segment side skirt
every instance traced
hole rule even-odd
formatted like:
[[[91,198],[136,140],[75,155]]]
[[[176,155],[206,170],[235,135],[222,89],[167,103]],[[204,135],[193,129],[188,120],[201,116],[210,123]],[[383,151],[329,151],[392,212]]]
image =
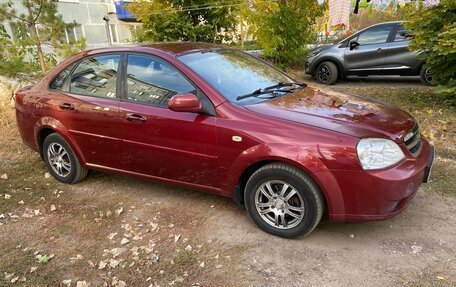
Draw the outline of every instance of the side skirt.
[[[136,177],[169,184],[181,186],[206,192],[216,194],[222,195],[220,187],[218,188],[207,186],[180,181],[154,176],[149,175],[135,172],[119,169],[88,163],[85,166],[91,169],[107,172],[116,173]]]

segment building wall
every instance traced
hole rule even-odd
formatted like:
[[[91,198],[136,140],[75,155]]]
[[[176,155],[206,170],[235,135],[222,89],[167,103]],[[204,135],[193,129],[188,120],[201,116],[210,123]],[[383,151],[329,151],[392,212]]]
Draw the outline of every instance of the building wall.
[[[58,13],[62,15],[63,19],[66,23],[76,22],[79,26],[72,30],[66,32],[66,41],[77,40],[82,37],[86,38],[87,49],[105,47],[109,45],[108,34],[111,39],[112,45],[117,45],[131,42],[131,34],[130,30],[136,26],[141,24],[137,23],[118,21],[115,8],[114,0],[59,0],[57,4],[58,6]],[[20,3],[20,1],[15,1],[14,5],[18,13],[25,13],[25,9]],[[5,23],[5,27],[8,33],[12,36],[12,31],[9,23]],[[106,27],[106,23],[103,19],[106,15],[109,20],[109,28]],[[0,0],[2,2],[7,0]]]

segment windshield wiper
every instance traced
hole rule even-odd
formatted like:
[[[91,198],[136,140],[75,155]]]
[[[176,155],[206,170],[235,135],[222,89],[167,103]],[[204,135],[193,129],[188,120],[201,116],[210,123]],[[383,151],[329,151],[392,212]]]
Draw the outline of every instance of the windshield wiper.
[[[251,97],[253,97],[274,92],[289,92],[295,89],[292,88],[290,89],[281,89],[284,87],[292,87],[296,85],[302,88],[306,87],[307,85],[303,83],[293,82],[289,82],[283,83],[285,82],[278,82],[280,83],[270,86],[260,89],[258,89],[251,93],[243,95],[237,97],[236,100],[239,100]]]

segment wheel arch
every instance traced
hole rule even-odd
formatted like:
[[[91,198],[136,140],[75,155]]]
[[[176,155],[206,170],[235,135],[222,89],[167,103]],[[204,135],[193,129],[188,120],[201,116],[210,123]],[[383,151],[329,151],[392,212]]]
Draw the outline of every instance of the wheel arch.
[[[416,68],[416,75],[420,75],[421,71],[421,70],[426,63],[425,60],[421,60],[418,64]]]
[[[260,159],[245,166],[237,179],[236,185],[232,188],[232,197],[239,206],[244,206],[244,197],[245,187],[248,180],[253,174],[257,170],[265,165],[272,163],[280,163],[289,165],[302,171],[313,181],[321,193],[324,201],[325,210],[332,214],[335,213],[342,213],[345,209],[342,195],[336,180],[331,173],[326,167],[319,165],[318,169],[314,163],[296,161],[285,157],[269,157]]]
[[[57,132],[53,129],[49,127],[43,127],[38,131],[37,140],[37,144],[39,153],[41,158],[44,160],[43,149],[43,145],[45,138],[51,134],[55,133]]]
[[[39,120],[36,124],[34,130],[36,145],[40,155],[43,159],[43,144],[46,137],[53,133],[57,133],[65,139],[70,146],[76,156],[81,164],[85,164],[85,161],[81,151],[77,145],[72,138],[69,131],[56,119],[48,117],[46,117]]]

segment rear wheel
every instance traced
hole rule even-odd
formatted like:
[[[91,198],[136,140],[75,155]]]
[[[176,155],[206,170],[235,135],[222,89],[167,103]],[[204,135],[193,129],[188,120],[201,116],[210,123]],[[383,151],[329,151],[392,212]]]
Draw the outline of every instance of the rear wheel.
[[[330,85],[334,84],[337,80],[338,76],[338,70],[335,64],[331,62],[327,61],[325,61],[320,64],[317,68],[316,77],[319,83],[323,84]]]
[[[428,86],[434,85],[432,83],[433,76],[432,73],[432,71],[427,65],[423,65],[420,72],[420,79],[422,82],[424,84]]]
[[[245,201],[247,210],[252,219],[258,227],[269,233],[279,236],[289,238],[308,235],[317,226],[321,219],[323,212],[323,197],[317,187],[309,177],[300,170],[290,165],[279,163],[273,163],[264,166],[256,171],[247,182],[245,193]]]
[[[53,133],[46,137],[43,144],[43,157],[50,173],[59,181],[66,183],[75,183],[87,177],[88,169],[80,165],[79,161],[70,146],[62,136],[56,133]]]

